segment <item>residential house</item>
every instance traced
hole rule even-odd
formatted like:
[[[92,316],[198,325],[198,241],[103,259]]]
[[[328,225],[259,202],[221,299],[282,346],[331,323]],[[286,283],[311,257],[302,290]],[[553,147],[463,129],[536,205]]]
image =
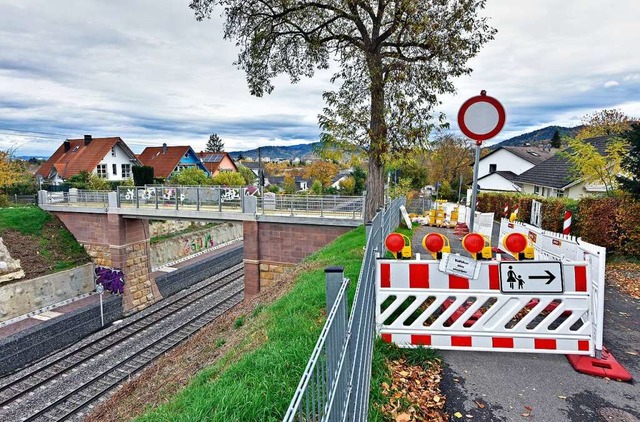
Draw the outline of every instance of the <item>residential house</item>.
[[[209,176],[210,173],[193,149],[189,146],[169,146],[165,143],[160,147],[147,147],[142,153],[137,156],[141,163],[146,166],[150,166],[154,168],[154,177],[169,179],[174,172],[178,172],[187,168],[196,167],[202,170]]]
[[[131,166],[140,164],[135,155],[120,137],[94,138],[90,135],[85,135],[83,139],[69,139],[63,142],[50,158],[36,171],[36,176],[43,181],[57,185],[82,171],[86,171],[111,181],[121,181],[132,177]]]
[[[309,190],[309,180],[301,176],[295,176],[294,179],[296,186],[296,190],[297,192],[301,191],[305,191]],[[283,189],[284,187],[285,176],[271,176],[265,182],[265,186],[276,185]]]
[[[514,192],[519,191],[519,187],[515,182],[517,176],[550,158],[554,155],[554,150],[547,146],[538,147],[534,146],[524,146],[520,147],[512,146],[507,146],[498,148],[479,160],[478,179],[478,187],[479,191],[501,191]]]
[[[332,187],[339,190],[341,187],[340,183],[346,180],[347,178],[351,176],[352,169],[347,169],[349,170],[343,170],[339,171],[339,173],[334,176],[332,180],[331,187]]]
[[[238,168],[234,161],[228,153],[224,152],[201,152],[197,154],[200,159],[211,175],[212,177],[217,175],[221,171],[228,171],[237,172]]]
[[[517,176],[516,181],[521,188],[521,192],[527,194],[534,194],[546,197],[563,197],[577,199],[583,196],[604,193],[606,190],[604,184],[594,183],[587,183],[572,175],[570,161],[562,154],[557,154],[536,166]],[[615,137],[610,136],[604,136],[584,140],[591,143],[601,155],[606,156],[607,154],[606,150],[608,142]]]

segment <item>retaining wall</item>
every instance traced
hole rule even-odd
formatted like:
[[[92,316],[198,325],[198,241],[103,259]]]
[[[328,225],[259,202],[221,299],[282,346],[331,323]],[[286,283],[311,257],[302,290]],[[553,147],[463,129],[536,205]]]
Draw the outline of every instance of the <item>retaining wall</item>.
[[[236,222],[228,222],[211,227],[162,240],[151,245],[151,262],[152,268],[158,268],[165,264],[226,242],[242,238],[243,234],[242,228],[242,223]]]
[[[95,289],[94,264],[90,263],[75,268],[27,280],[15,280],[0,286],[0,322],[5,321],[50,305],[91,292]]]

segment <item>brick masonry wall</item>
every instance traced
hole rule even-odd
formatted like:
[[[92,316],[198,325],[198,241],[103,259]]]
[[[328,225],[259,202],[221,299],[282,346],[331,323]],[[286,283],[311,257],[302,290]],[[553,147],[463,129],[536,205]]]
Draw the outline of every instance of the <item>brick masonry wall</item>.
[[[147,220],[125,219],[116,214],[67,213],[61,212],[56,214],[69,230],[85,248],[96,265],[122,269],[125,279],[125,290],[123,296],[123,307],[125,314],[141,310],[161,299],[161,295],[151,274],[151,270],[149,234],[149,224]]]
[[[346,227],[303,225],[246,221],[244,225],[245,271],[245,294],[250,295],[259,292],[262,287],[268,287],[276,284],[285,271],[301,261],[309,255],[323,247],[341,235],[352,229]]]

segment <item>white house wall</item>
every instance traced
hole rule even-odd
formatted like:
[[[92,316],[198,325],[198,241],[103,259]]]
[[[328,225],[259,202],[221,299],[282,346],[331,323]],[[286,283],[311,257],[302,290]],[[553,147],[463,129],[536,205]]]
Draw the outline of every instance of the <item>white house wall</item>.
[[[481,178],[490,173],[490,164],[496,164],[496,171],[510,171],[519,175],[535,166],[528,161],[521,158],[504,149],[501,149],[480,160],[479,165],[478,177]]]
[[[478,184],[481,191],[508,191],[515,192],[517,191],[513,183],[498,174],[492,174],[478,181]]]
[[[134,157],[131,157],[119,144],[115,144],[115,158],[112,154],[110,149],[106,155],[99,164],[107,164],[107,180],[112,181],[120,181],[124,180],[122,177],[122,164],[129,164],[132,168],[134,163],[130,160]],[[113,164],[117,164],[117,174],[113,175]],[[97,174],[97,167],[93,169],[93,174]]]

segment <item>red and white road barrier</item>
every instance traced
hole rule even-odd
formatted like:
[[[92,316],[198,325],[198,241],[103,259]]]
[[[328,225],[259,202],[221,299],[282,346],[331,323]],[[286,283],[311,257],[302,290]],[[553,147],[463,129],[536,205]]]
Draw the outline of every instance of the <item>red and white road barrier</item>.
[[[509,216],[509,204],[507,203],[505,203],[503,215],[506,218],[510,217]]]
[[[514,207],[513,212],[515,214],[516,218],[519,212],[519,206],[517,203]]]
[[[571,234],[572,228],[572,212],[568,211],[565,211],[564,217],[563,228],[563,234],[567,235]]]

